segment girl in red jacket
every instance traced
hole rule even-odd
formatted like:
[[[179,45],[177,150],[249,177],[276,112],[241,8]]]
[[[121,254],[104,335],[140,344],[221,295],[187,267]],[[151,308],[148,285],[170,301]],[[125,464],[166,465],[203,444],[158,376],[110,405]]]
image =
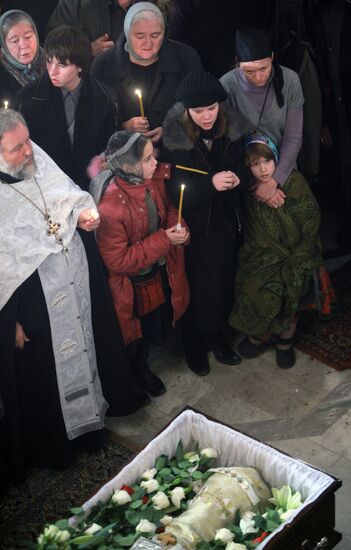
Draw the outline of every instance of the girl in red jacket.
[[[166,317],[171,313],[174,323],[185,313],[189,300],[189,290],[185,273],[183,244],[188,240],[189,234],[186,228],[177,229],[178,212],[167,199],[164,183],[164,179],[170,177],[170,166],[165,164],[158,164],[153,155],[153,146],[150,140],[138,132],[119,131],[110,138],[106,151],[107,171],[99,176],[101,182],[111,178],[98,206],[101,221],[97,236],[99,248],[108,273],[108,278],[116,311],[119,319],[123,336],[137,381],[143,389],[153,396],[162,395],[166,390],[164,384],[150,369],[147,361],[150,342],[159,344],[164,334]]]

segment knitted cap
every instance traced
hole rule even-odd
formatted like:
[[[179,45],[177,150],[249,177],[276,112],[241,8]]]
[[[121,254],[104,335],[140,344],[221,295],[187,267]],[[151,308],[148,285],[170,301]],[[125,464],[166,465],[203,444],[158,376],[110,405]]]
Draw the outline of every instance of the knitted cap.
[[[268,57],[272,57],[272,48],[271,39],[269,33],[263,29],[253,28],[246,28],[248,29],[236,30],[236,55],[239,62],[244,62],[255,61],[267,58]]]
[[[216,78],[208,72],[201,70],[199,70],[187,75],[178,87],[175,96],[176,100],[182,102],[185,108],[192,108],[208,106],[217,102],[219,103],[224,101],[227,99],[227,95],[222,85],[217,78]]]

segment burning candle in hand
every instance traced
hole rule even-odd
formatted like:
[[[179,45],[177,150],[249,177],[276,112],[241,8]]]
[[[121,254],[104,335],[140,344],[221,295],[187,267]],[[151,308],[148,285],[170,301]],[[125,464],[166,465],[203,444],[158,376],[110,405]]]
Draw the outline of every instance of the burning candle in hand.
[[[135,93],[138,97],[139,105],[140,109],[140,113],[141,117],[145,118],[145,115],[143,103],[142,93],[140,89],[136,89],[135,92]]]
[[[181,222],[182,218],[182,213],[183,199],[185,187],[185,184],[181,184],[180,191],[179,204],[178,211],[178,215],[177,230],[181,230],[182,228]]]

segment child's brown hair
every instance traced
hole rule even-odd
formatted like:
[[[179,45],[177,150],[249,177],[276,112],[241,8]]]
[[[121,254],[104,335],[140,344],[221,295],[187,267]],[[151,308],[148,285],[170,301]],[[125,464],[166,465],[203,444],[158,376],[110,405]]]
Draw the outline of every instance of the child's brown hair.
[[[257,142],[253,142],[248,144],[245,151],[245,164],[249,167],[257,161],[258,159],[262,157],[268,160],[272,160],[276,162],[275,156],[273,152],[266,144]]]

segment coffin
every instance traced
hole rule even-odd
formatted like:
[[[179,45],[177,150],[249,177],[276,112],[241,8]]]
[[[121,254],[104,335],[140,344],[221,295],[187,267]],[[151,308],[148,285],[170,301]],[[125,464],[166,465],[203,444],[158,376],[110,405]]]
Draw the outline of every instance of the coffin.
[[[279,488],[286,484],[299,491],[304,502],[300,508],[294,512],[289,521],[284,523],[258,546],[258,550],[309,550],[332,549],[342,539],[342,535],[335,530],[335,492],[341,485],[341,481],[326,473],[302,461],[294,458],[272,447],[192,409],[187,409],[181,413],[164,429],[113,478],[107,483],[89,500],[83,506],[87,513],[99,501],[106,501],[115,489],[119,489],[124,484],[131,484],[138,480],[146,469],[153,467],[155,461],[160,454],[174,455],[178,441],[182,439],[185,450],[192,450],[197,442],[201,448],[214,447],[219,453],[218,464],[222,466],[243,466],[256,468],[269,486]]]

